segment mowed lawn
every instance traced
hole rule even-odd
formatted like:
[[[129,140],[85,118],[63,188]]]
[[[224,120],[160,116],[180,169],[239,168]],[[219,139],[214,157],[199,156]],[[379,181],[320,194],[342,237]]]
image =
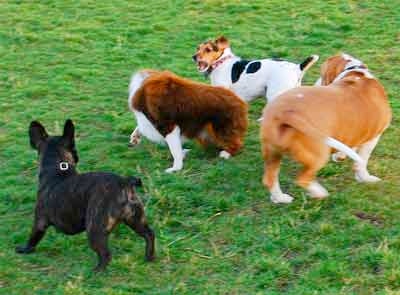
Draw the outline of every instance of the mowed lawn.
[[[400,294],[400,162],[398,154],[400,143],[399,99],[400,75],[400,7],[398,1],[261,1],[129,1],[110,1],[25,1],[0,1],[0,294],[308,294]],[[141,68],[169,69],[183,76],[209,83],[197,71],[191,57],[198,43],[222,34],[230,38],[234,52],[242,57],[255,58],[277,56],[299,62],[311,54],[320,54],[321,60],[306,74],[305,83],[310,85],[318,78],[319,66],[328,56],[344,51],[363,60],[386,87],[394,113],[392,125],[383,136],[370,161],[370,171],[384,180],[377,185],[358,184],[354,179],[350,161],[328,164],[318,175],[331,194],[325,201],[313,201],[293,183],[299,166],[286,159],[281,174],[282,187],[297,197],[291,205],[273,205],[261,181],[263,166],[260,150],[258,118],[265,103],[263,97],[252,103],[250,109],[250,126],[243,152],[228,161],[219,159],[215,150],[203,150],[193,142],[186,145],[191,149],[181,172],[171,175],[163,172],[172,163],[168,150],[144,140],[140,146],[129,150],[127,143],[135,122],[127,107],[127,89],[131,72]],[[51,134],[59,134],[66,118],[73,119],[77,127],[77,146],[80,156],[79,171],[101,170],[142,177],[145,187],[139,191],[146,205],[147,216],[157,235],[157,260],[152,263],[144,263],[144,241],[122,225],[110,236],[113,259],[106,272],[101,274],[91,273],[98,257],[88,248],[86,235],[64,236],[51,228],[33,255],[15,255],[14,247],[26,241],[31,227],[37,187],[37,154],[30,148],[27,131],[30,120],[40,120]]]

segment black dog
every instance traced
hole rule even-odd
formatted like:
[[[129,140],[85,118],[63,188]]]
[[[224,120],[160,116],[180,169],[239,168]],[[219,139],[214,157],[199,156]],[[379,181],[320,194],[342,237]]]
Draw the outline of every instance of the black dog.
[[[30,253],[34,251],[35,247],[43,237],[48,227],[52,225],[61,232],[70,235],[76,234],[86,230],[91,248],[97,253],[99,260],[94,271],[103,271],[111,260],[111,254],[107,246],[108,236],[115,226],[122,222],[126,224],[146,240],[146,258],[149,262],[154,259],[154,234],[146,221],[143,204],[135,192],[135,187],[141,185],[141,179],[133,177],[126,178],[110,173],[92,173],[78,174],[75,167],[78,162],[78,155],[75,148],[74,133],[74,126],[71,120],[66,120],[62,136],[49,136],[43,126],[38,122],[34,121],[30,123],[29,133],[31,146],[38,151],[40,161],[39,174],[39,186],[33,228],[28,244],[16,248],[16,253]]]

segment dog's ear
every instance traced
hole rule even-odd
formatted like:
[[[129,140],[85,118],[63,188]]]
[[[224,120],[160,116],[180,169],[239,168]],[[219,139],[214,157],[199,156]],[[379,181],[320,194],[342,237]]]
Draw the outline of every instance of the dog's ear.
[[[215,41],[215,43],[220,50],[223,50],[229,47],[230,47],[230,45],[229,41],[226,37],[222,36],[218,37]]]
[[[48,135],[44,127],[37,121],[32,121],[30,124],[29,131],[30,143],[33,149],[34,149],[38,150],[41,143],[45,141],[48,137]]]
[[[130,177],[129,180],[132,185],[136,187],[141,187],[142,185],[142,180],[138,177]]]
[[[68,119],[69,120],[66,120],[64,127],[63,135],[62,136],[63,138],[70,147],[71,145],[71,147],[75,145],[74,138],[75,128],[73,123],[72,120]]]

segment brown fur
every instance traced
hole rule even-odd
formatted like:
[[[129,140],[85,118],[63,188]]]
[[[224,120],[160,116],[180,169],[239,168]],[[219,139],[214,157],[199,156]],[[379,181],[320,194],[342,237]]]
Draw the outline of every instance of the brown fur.
[[[201,144],[206,145],[209,141],[233,155],[240,149],[243,143],[243,139],[247,129],[247,104],[238,97],[231,91],[222,87],[216,87],[182,78],[168,71],[159,72],[155,71],[151,73],[147,71],[150,75],[143,83],[134,96],[132,100],[132,106],[135,110],[143,112],[161,134],[165,136],[173,130],[176,125],[180,127],[182,133],[185,137],[198,140]]]
[[[330,84],[343,70],[346,63],[341,56],[336,56],[327,60],[321,67],[321,77],[325,86],[313,87],[299,87],[288,91],[280,96],[265,108],[261,130],[261,138],[263,157],[265,161],[265,172],[263,182],[270,190],[277,178],[282,155],[287,154],[303,165],[304,167],[297,179],[297,183],[305,188],[314,180],[316,172],[325,165],[328,160],[331,150],[322,140],[327,137],[331,137],[351,147],[356,147],[371,140],[381,134],[389,124],[391,120],[391,111],[385,91],[381,84],[376,80],[365,77],[363,73],[351,72],[342,79],[334,83]]]

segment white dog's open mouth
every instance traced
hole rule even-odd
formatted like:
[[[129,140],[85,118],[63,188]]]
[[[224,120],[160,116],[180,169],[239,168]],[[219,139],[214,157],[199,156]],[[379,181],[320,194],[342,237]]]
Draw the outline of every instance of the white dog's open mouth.
[[[197,63],[197,67],[199,72],[204,72],[208,70],[209,66],[207,62],[202,61],[198,61]]]

